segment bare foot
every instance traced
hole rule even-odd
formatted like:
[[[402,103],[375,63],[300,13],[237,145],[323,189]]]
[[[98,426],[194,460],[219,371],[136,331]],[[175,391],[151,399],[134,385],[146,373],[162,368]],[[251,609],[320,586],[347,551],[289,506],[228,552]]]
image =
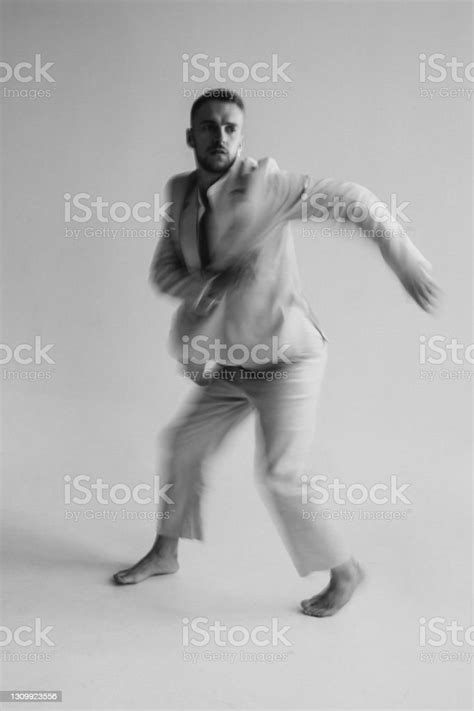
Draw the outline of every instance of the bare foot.
[[[324,617],[333,615],[349,602],[355,590],[364,578],[364,573],[358,562],[353,559],[351,559],[345,563],[332,569],[330,582],[326,588],[320,593],[307,600],[303,600],[301,604],[303,613],[311,616],[320,617]]]
[[[166,539],[160,536],[148,554],[132,567],[118,572],[113,577],[113,581],[118,585],[136,584],[152,576],[170,574],[174,573],[180,568],[177,559],[177,540],[173,539]]]

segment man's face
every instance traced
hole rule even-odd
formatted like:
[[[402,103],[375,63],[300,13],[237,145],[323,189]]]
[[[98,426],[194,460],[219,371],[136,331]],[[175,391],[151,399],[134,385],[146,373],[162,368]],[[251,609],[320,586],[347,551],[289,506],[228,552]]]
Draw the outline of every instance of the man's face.
[[[215,101],[208,101],[199,108],[193,119],[192,127],[188,131],[188,144],[194,149],[196,160],[199,166],[210,173],[223,174],[232,166],[242,145],[243,113],[237,105],[231,102]]]

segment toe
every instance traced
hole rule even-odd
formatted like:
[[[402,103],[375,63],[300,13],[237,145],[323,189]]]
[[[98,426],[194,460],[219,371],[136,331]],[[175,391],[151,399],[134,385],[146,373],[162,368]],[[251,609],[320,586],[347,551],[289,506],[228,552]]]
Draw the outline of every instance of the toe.
[[[308,606],[304,608],[303,609],[303,613],[309,616],[318,617],[322,616],[320,608],[318,608],[314,606]]]
[[[310,607],[307,613],[318,618],[322,618],[330,616],[334,613],[333,609],[327,606],[323,605],[317,605],[319,606]]]
[[[113,579],[116,583],[121,584],[125,584],[126,580],[125,579],[125,571],[121,571],[113,575]]]

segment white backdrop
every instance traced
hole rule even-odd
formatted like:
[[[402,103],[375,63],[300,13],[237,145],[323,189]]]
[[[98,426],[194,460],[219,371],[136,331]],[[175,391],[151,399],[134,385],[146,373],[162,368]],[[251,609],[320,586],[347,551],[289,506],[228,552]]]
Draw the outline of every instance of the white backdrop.
[[[4,585],[2,625],[13,628],[39,617],[54,628],[55,650],[49,662],[4,661],[4,689],[63,689],[65,708],[469,708],[472,661],[423,662],[418,618],[440,617],[471,625],[471,363],[465,349],[472,341],[472,98],[438,91],[474,88],[473,81],[420,82],[420,54],[441,53],[467,63],[473,60],[470,2],[127,2],[105,1],[2,2],[2,60],[12,66],[40,55],[55,81],[21,83],[13,78],[2,84],[3,325],[0,342],[12,348],[40,336],[55,363],[23,364],[13,361],[2,365],[4,475],[3,479]],[[180,575],[125,590],[108,585],[108,577],[143,554],[154,536],[154,522],[86,519],[84,511],[119,511],[120,505],[72,506],[65,502],[65,477],[85,476],[134,485],[159,473],[159,433],[194,387],[180,378],[165,346],[174,303],[154,294],[147,281],[155,238],[86,237],[85,228],[118,227],[94,218],[82,225],[65,222],[65,194],[87,193],[112,202],[150,202],[171,174],[194,168],[193,157],[184,140],[192,92],[220,83],[183,82],[183,53],[251,65],[277,55],[292,80],[262,85],[287,95],[247,99],[245,154],[258,158],[272,155],[283,169],[356,181],[372,189],[382,200],[407,201],[408,233],[433,265],[444,292],[439,314],[430,317],[411,303],[375,248],[360,239],[306,238],[296,224],[295,237],[305,292],[329,336],[329,358],[310,473],[371,485],[397,478],[409,484],[410,507],[385,506],[406,512],[403,520],[350,522],[345,525],[356,552],[369,569],[368,584],[352,604],[330,622],[307,619],[297,613],[297,602],[324,584],[323,574],[302,582],[295,574],[253,485],[253,423],[249,421],[231,437],[210,468],[206,544],[184,543]],[[256,624],[275,615],[293,630],[292,653],[286,663],[187,663],[182,654],[181,617],[224,619],[230,624]],[[464,344],[462,363],[420,364],[420,335]],[[5,90],[51,90],[51,96],[6,95]],[[226,82],[228,88],[263,88],[255,83]],[[65,236],[70,227],[82,229],[76,240]],[[71,511],[79,511],[79,521],[66,519]],[[126,227],[144,227],[132,219]],[[13,644],[1,650],[21,651]]]

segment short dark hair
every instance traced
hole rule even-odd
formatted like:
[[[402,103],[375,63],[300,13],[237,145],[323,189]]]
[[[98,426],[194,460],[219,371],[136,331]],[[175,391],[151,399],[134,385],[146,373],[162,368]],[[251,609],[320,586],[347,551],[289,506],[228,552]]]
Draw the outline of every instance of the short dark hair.
[[[223,88],[219,88],[215,89],[206,89],[194,102],[191,108],[190,117],[191,125],[197,112],[202,105],[210,101],[217,101],[233,103],[240,108],[243,113],[245,110],[244,103],[239,94],[232,90]]]

